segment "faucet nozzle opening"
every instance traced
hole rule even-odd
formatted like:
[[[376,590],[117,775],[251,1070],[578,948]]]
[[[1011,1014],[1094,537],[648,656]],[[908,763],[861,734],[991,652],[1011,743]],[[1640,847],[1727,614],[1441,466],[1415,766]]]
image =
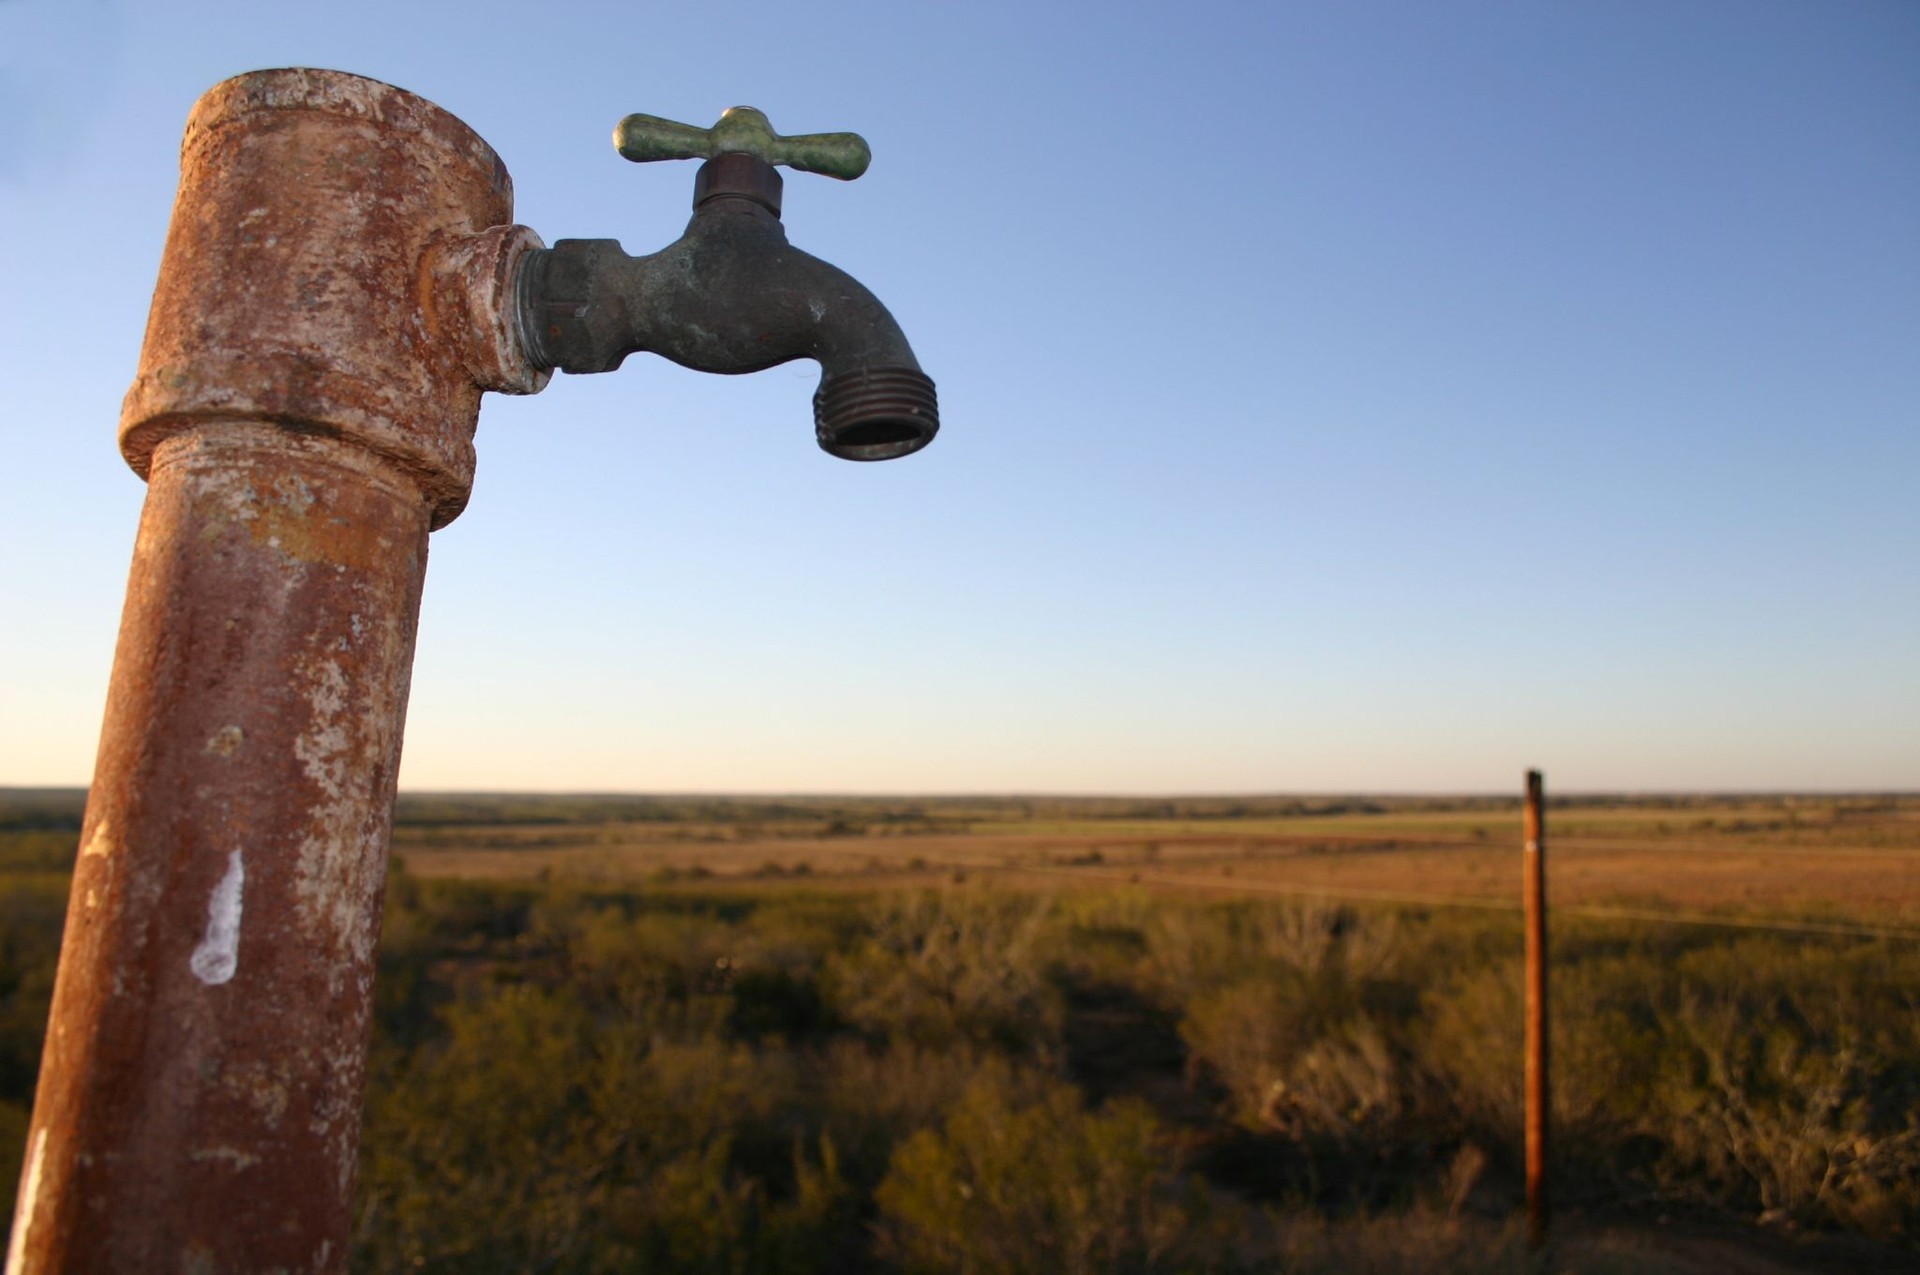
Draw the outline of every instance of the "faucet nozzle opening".
[[[863,368],[824,376],[814,399],[817,439],[822,449],[842,459],[866,461],[891,459],[916,452],[931,442],[938,429],[938,406],[933,382],[916,368],[906,367]]]

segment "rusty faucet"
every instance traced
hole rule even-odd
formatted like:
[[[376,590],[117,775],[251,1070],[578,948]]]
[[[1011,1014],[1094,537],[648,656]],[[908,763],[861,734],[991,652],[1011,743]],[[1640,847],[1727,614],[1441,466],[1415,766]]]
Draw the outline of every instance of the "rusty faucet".
[[[703,156],[692,223],[678,244],[634,260],[609,239],[544,243],[513,220],[512,183],[494,150],[449,112],[395,87],[337,71],[288,69],[243,74],[214,87],[193,108],[181,149],[181,176],[138,370],[122,408],[120,451],[148,485],[84,822],[6,1268],[7,1275],[89,1271],[339,1272],[348,1260],[375,963],[402,735],[430,532],[460,515],[474,482],[474,431],[483,392],[537,393],[555,370],[605,371],[640,349],[704,370],[737,374],[808,356],[824,367],[814,413],[821,446],[849,459],[883,459],[919,450],[938,428],[934,390],[887,310],[847,275],[788,246],[779,220],[781,164],[851,180],[867,165],[867,145],[850,134],[779,138],[758,112],[737,108],[708,131],[634,115],[620,125],[621,151],[633,160]]]
[[[871,292],[842,271],[789,245],[780,219],[783,183],[775,164],[852,181],[867,169],[870,154],[864,139],[849,133],[781,137],[753,107],[734,107],[710,130],[639,114],[627,116],[614,131],[619,152],[635,162],[708,156],[695,178],[693,216],[680,240],[653,255],[629,258],[615,240],[564,240],[528,256],[519,286],[520,319],[528,353],[535,366],[575,373],[611,371],[631,352],[650,351],[698,371],[746,374],[806,356],[820,361],[823,376],[814,398],[816,437],[823,450],[849,460],[882,460],[910,454],[930,442],[939,426],[935,391],[893,317]]]

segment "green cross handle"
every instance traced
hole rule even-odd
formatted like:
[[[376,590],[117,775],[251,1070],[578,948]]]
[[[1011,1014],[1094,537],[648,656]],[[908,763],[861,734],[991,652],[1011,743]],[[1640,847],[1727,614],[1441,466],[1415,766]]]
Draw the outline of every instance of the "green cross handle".
[[[645,114],[628,114],[614,129],[613,140],[621,155],[634,162],[711,157],[731,153],[748,154],[769,163],[850,181],[862,175],[870,164],[871,152],[866,140],[851,132],[783,136],[774,132],[766,115],[753,107],[738,106],[728,109],[711,129],[704,129]]]

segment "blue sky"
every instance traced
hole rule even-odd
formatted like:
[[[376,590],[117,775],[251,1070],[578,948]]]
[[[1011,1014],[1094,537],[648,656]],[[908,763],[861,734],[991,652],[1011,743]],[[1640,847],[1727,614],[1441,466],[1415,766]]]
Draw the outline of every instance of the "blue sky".
[[[891,306],[941,390],[944,433],[921,455],[878,466],[833,461],[810,438],[811,363],[740,378],[703,377],[648,358],[483,408],[473,503],[433,544],[401,782],[413,788],[786,791],[1159,791],[1508,790],[1534,764],[1560,789],[1920,787],[1920,7],[1909,3],[797,4],[254,4],[0,0],[0,448],[0,785],[86,782],[142,491],[112,444],[166,229],[185,114],[207,86],[259,66],[323,65],[401,84],[461,116],[496,147],[516,179],[518,219],[546,237],[617,237],[635,254],[665,246],[684,224],[693,165],[627,165],[606,139],[631,110],[707,124],[733,103],[761,106],[782,132],[860,130],[876,158],[856,184],[790,175],[785,216],[794,243],[851,271]]]

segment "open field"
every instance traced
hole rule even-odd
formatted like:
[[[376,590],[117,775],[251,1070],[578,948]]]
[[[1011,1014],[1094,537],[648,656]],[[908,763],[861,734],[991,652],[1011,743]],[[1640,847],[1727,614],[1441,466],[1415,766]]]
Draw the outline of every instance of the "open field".
[[[548,811],[525,799],[471,799],[465,808],[441,811],[425,796],[404,801],[394,846],[415,875],[513,879],[560,876],[610,882],[708,876],[761,881],[800,873],[845,885],[922,882],[969,872],[1001,882],[1057,889],[1123,883],[1172,892],[1296,894],[1424,905],[1518,906],[1518,804],[1470,799],[1296,799],[1294,813],[1276,814],[1258,799],[1216,803],[1035,802],[1023,811],[1002,800],[735,803],[724,810],[664,801],[647,812],[583,798],[554,798]],[[1791,922],[1920,934],[1920,797],[1575,799],[1553,805],[1548,821],[1552,904],[1593,915]],[[496,800],[504,822],[481,818]]]
[[[769,798],[407,794],[400,801],[393,846],[414,876],[514,880],[562,878],[608,882],[833,878],[838,885],[925,884],[963,872],[1056,889],[1121,882],[1174,892],[1287,893],[1411,903],[1510,906],[1518,901],[1518,798],[1291,797],[1140,800],[1104,798]],[[1554,800],[1549,815],[1551,901],[1566,908],[1854,925],[1920,934],[1920,795],[1783,796],[1579,797]],[[75,790],[0,790],[0,837],[30,836],[45,869],[63,872],[84,796]]]
[[[1850,1272],[1912,1270],[1920,1216],[1920,797],[1578,799],[1552,808],[1557,1238],[1545,1262],[1528,1254],[1520,1233],[1518,803],[1492,799],[766,799],[408,795],[399,812],[381,953],[355,1269],[447,1271],[1259,1271]],[[22,1144],[81,806],[78,793],[0,793],[0,1144]]]

